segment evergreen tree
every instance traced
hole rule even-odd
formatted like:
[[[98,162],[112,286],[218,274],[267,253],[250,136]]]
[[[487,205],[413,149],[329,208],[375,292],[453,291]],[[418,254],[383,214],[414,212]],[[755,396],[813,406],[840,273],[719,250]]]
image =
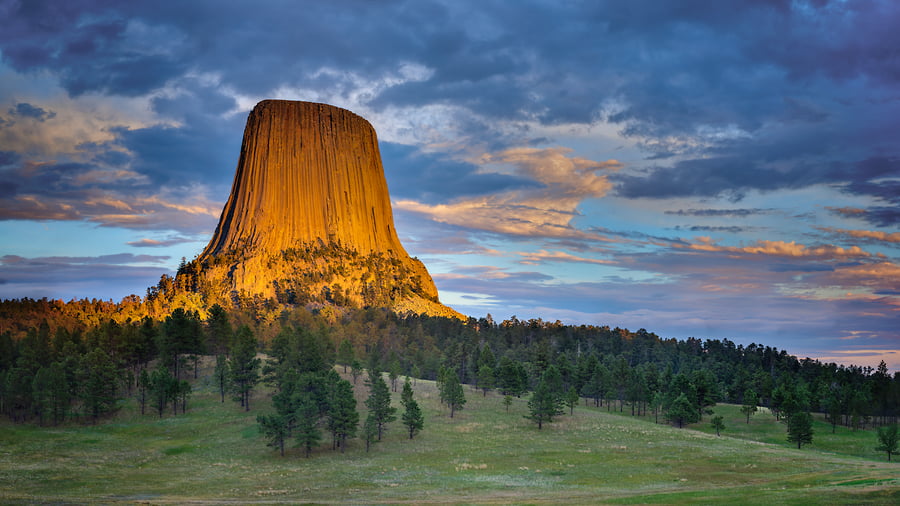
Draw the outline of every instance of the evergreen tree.
[[[413,391],[412,386],[410,383],[410,378],[407,376],[405,380],[403,388],[401,394],[401,405],[405,405],[413,400]]]
[[[71,399],[70,386],[63,365],[59,362],[54,362],[49,368],[48,380],[49,396],[49,413],[54,426],[65,419],[71,403]]]
[[[694,403],[690,401],[685,393],[680,393],[674,400],[669,407],[666,413],[666,418],[672,423],[676,424],[680,429],[686,424],[699,422],[699,411]]]
[[[694,371],[691,379],[697,397],[695,397],[698,411],[698,421],[701,421],[703,413],[713,413],[709,408],[715,405],[718,399],[718,385],[715,377],[711,371],[704,369]]]
[[[198,314],[193,311],[188,311],[182,308],[176,308],[165,320],[162,325],[162,330],[159,334],[158,348],[160,353],[160,358],[172,371],[174,377],[180,380],[182,365],[180,358],[183,354],[203,353],[202,336],[202,328]]]
[[[322,435],[319,426],[319,422],[320,414],[319,407],[312,395],[307,392],[301,392],[299,396],[297,403],[295,436],[298,446],[304,449],[305,457],[309,457],[312,449],[320,443]]]
[[[32,407],[33,391],[33,377],[30,371],[24,367],[12,367],[7,373],[5,385],[5,408],[14,422],[25,421]]]
[[[81,378],[80,383],[82,387],[81,398],[85,410],[95,423],[100,416],[110,413],[115,407],[117,399],[118,369],[113,361],[104,350],[97,348],[83,355],[80,372]]]
[[[181,405],[182,413],[185,414],[186,410],[187,401],[193,391],[189,382],[185,380],[181,380],[178,384],[177,389],[177,398]]]
[[[604,366],[598,364],[594,369],[589,380],[583,387],[582,392],[585,396],[593,399],[595,407],[601,407],[601,401],[605,391],[606,378],[608,371]]]
[[[352,375],[354,385],[357,384],[358,379],[363,373],[363,366],[359,361],[354,359],[351,364],[351,377]]]
[[[271,415],[258,415],[257,419],[260,429],[267,441],[267,445],[280,450],[281,456],[284,456],[284,444],[286,439],[290,434],[287,423],[284,417],[277,414]]]
[[[840,388],[830,388],[823,402],[825,410],[832,427],[832,433],[834,434],[836,430],[836,426],[840,421],[842,412],[843,404],[841,396]]]
[[[404,407],[404,412],[401,418],[403,423],[407,428],[411,440],[424,426],[424,418],[418,403],[414,400],[412,387],[407,376],[401,396],[401,403]]]
[[[161,362],[159,367],[150,374],[148,389],[153,405],[156,409],[161,419],[169,399],[171,390],[171,385],[175,380]]]
[[[529,414],[524,417],[538,423],[538,430],[542,429],[542,424],[552,422],[553,417],[561,412],[558,396],[551,389],[547,382],[542,379],[533,392],[531,397],[528,402]]]
[[[486,396],[486,393],[492,389],[494,385],[494,378],[493,367],[486,365],[482,365],[479,369],[477,375],[478,386],[483,392],[483,396]]]
[[[796,442],[799,450],[803,444],[810,444],[813,439],[812,417],[808,411],[798,411],[790,414],[787,420],[787,440],[790,442]]]
[[[395,359],[390,362],[388,369],[388,375],[391,385],[391,391],[396,393],[397,389],[397,381],[400,375],[400,365],[399,360]]]
[[[49,411],[48,407],[50,403],[49,395],[49,370],[45,367],[41,367],[35,374],[32,380],[32,397],[33,401],[32,408],[33,412],[38,416],[38,424],[43,426],[45,413]]]
[[[230,322],[226,311],[219,304],[215,304],[210,308],[205,327],[206,333],[206,350],[217,355],[224,355],[231,348],[234,337],[234,332]]]
[[[753,389],[748,389],[744,394],[743,399],[744,399],[742,407],[740,409],[741,413],[746,416],[746,423],[749,424],[750,417],[758,410],[757,406],[758,402],[758,398],[756,393]]]
[[[463,409],[466,402],[464,391],[462,386],[455,371],[448,371],[444,388],[445,390],[446,401],[450,409],[450,417],[453,418],[455,411]]]
[[[715,430],[717,436],[720,436],[720,431],[724,429],[725,427],[722,415],[716,415],[711,420],[711,425]]]
[[[229,374],[228,362],[226,357],[223,353],[216,356],[216,363],[213,375],[216,383],[220,392],[221,402],[224,403],[225,395],[228,386]]]
[[[507,414],[508,412],[513,400],[512,396],[506,394],[503,398],[503,403],[506,409]]]
[[[341,449],[341,453],[344,453],[346,445],[346,440],[355,436],[359,422],[359,414],[356,408],[356,400],[353,393],[353,387],[348,381],[341,379],[334,386],[334,393],[329,407],[328,418],[328,426],[333,435],[333,440],[337,442]]]
[[[665,396],[661,391],[656,391],[651,397],[650,403],[653,410],[654,416],[654,422],[659,424],[658,418],[659,413],[662,408],[664,402]]]
[[[578,403],[580,401],[580,397],[577,390],[576,390],[575,386],[572,386],[566,395],[565,400],[565,404],[569,407],[570,411],[570,415],[574,415],[574,408]]]
[[[370,394],[365,403],[376,425],[378,441],[382,439],[383,431],[387,424],[396,420],[396,408],[391,406],[391,396],[387,385],[380,373],[374,373],[370,372],[368,383],[370,390]]]
[[[246,411],[250,411],[250,396],[253,388],[259,380],[260,359],[256,357],[257,353],[257,340],[248,326],[244,325],[237,332],[234,349],[228,361],[229,365],[229,374],[234,392],[239,398],[241,405]]]
[[[343,366],[343,372],[347,374],[347,367],[353,363],[355,359],[355,354],[352,343],[349,339],[344,339],[341,343],[338,350],[337,363]]]
[[[366,443],[366,452],[369,452],[370,446],[376,442],[381,441],[378,437],[380,432],[378,423],[373,412],[370,411],[367,416],[363,426],[363,437]]]
[[[138,399],[141,409],[141,415],[145,415],[145,409],[148,397],[150,382],[150,377],[146,369],[142,369],[138,381]]]
[[[891,461],[891,455],[898,452],[898,446],[900,446],[900,435],[898,435],[898,424],[892,424],[890,425],[878,428],[877,432],[877,436],[879,444],[875,449],[877,451],[886,451],[889,461]]]

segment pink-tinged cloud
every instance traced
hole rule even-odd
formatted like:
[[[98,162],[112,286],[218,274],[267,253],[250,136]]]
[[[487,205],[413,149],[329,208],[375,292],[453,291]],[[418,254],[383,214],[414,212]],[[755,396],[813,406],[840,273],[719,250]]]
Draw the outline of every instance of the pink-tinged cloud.
[[[162,240],[146,238],[141,239],[137,241],[132,241],[125,243],[128,245],[133,247],[150,248],[167,247],[179,244],[194,242],[195,239],[177,236]]]
[[[577,206],[586,199],[604,197],[613,187],[607,176],[596,174],[602,170],[617,170],[622,164],[614,160],[599,162],[584,158],[566,156],[571,150],[564,148],[515,148],[498,153],[483,155],[479,162],[485,166],[505,166],[519,175],[541,182],[542,187],[507,191],[484,196],[459,199],[449,203],[432,205],[412,200],[400,200],[394,204],[397,209],[426,215],[435,221],[463,227],[510,235],[604,240],[599,234],[581,231],[571,226],[572,219],[578,215]]]
[[[835,228],[821,227],[820,230],[859,239],[863,239],[893,243],[900,243],[900,232],[887,233],[882,231],[858,230],[837,229]]]
[[[872,256],[857,246],[847,248],[831,245],[826,245],[810,247],[794,242],[759,240],[753,245],[737,247],[719,245],[712,239],[708,237],[699,237],[695,243],[686,245],[674,244],[675,248],[685,248],[699,251],[757,255],[763,255],[798,258],[805,257],[830,258],[860,258]]]
[[[616,262],[609,260],[598,259],[573,255],[562,251],[548,251],[543,249],[537,252],[520,252],[519,254],[522,258],[519,263],[529,265],[535,265],[543,263],[559,262],[566,263],[583,263],[607,265],[614,265]]]
[[[892,294],[896,304],[900,304],[900,266],[894,263],[885,261],[885,262],[845,266],[838,266],[834,271],[824,275],[822,282],[845,287],[865,287],[873,293]]]
[[[825,207],[830,211],[837,214],[849,217],[858,217],[867,213],[865,209],[860,208],[848,207]]]
[[[889,370],[900,371],[900,349],[855,349],[853,350],[825,350],[818,354],[814,353],[812,357],[822,362],[828,363],[831,362],[842,364],[854,364],[859,366],[877,368],[880,362],[884,362]]]

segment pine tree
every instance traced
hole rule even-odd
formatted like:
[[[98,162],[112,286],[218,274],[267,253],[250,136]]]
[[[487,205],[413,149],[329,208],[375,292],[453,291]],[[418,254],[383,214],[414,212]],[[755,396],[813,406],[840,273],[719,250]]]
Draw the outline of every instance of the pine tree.
[[[407,427],[410,439],[424,427],[424,417],[418,404],[413,398],[413,389],[407,376],[403,389],[401,397],[401,402],[405,409],[402,418],[403,424]]]
[[[453,418],[455,411],[463,409],[466,402],[464,391],[455,371],[448,371],[446,382],[444,386],[445,391],[446,401],[450,409],[450,417]]]
[[[319,428],[319,407],[315,400],[309,392],[302,392],[299,396],[297,404],[295,437],[297,441],[298,446],[304,449],[305,457],[309,457],[312,449],[321,441],[321,432]]]
[[[226,356],[223,353],[216,356],[216,365],[214,371],[214,375],[215,381],[218,386],[220,392],[221,402],[224,403],[225,395],[228,384],[228,364]]]
[[[284,417],[276,414],[271,415],[258,415],[257,419],[260,429],[267,441],[267,445],[280,450],[281,456],[284,456],[284,444],[285,440],[289,435],[288,425]]]
[[[351,377],[352,375],[354,385],[357,384],[358,378],[362,375],[363,371],[363,367],[361,363],[357,360],[353,360],[351,364]]]
[[[82,403],[94,422],[101,416],[112,411],[118,398],[117,396],[118,370],[113,361],[104,350],[97,348],[83,355],[80,372],[82,389],[81,396]]]
[[[391,383],[391,391],[396,393],[397,389],[397,381],[400,375],[401,367],[399,359],[395,356],[393,356],[390,362],[388,367],[389,379]]]
[[[758,410],[757,406],[758,402],[758,398],[756,392],[749,388],[744,394],[744,401],[742,406],[740,409],[741,412],[746,415],[746,423],[749,424],[750,417]]]
[[[186,413],[186,409],[187,401],[190,396],[192,392],[192,388],[188,381],[182,379],[178,384],[177,393],[177,397],[181,404],[182,414]]]
[[[479,369],[477,375],[477,379],[479,387],[483,392],[483,396],[486,396],[486,393],[494,387],[494,378],[493,367],[486,365],[482,365]]]
[[[370,394],[365,403],[376,425],[378,441],[382,438],[383,432],[387,424],[396,420],[396,408],[391,406],[391,396],[387,385],[380,373],[370,373],[368,381],[370,390]]]
[[[891,461],[891,455],[898,452],[898,445],[900,445],[900,436],[898,436],[898,424],[892,424],[888,426],[878,428],[877,435],[879,445],[874,449],[877,451],[885,451],[888,457],[888,461]]]
[[[808,411],[796,411],[787,418],[787,440],[790,442],[796,442],[799,450],[803,444],[810,444],[813,439],[812,417]]]
[[[528,402],[529,414],[524,417],[538,423],[538,430],[542,429],[543,424],[552,422],[554,416],[560,413],[560,407],[558,397],[555,393],[551,391],[549,384],[542,379],[537,386]]]
[[[680,393],[674,400],[669,407],[666,414],[666,418],[672,423],[676,423],[680,429],[686,424],[693,423],[699,421],[699,412],[695,404],[690,401],[685,393]]]
[[[720,431],[724,429],[725,427],[722,415],[716,415],[711,420],[711,425],[715,430],[717,436],[720,436]]]
[[[352,385],[344,379],[340,379],[334,386],[334,393],[330,403],[328,417],[328,425],[333,434],[333,438],[341,448],[341,453],[344,453],[347,439],[355,436],[359,422],[359,414],[356,408],[356,400],[353,393]]]
[[[366,452],[369,452],[371,445],[379,441],[378,437],[379,433],[379,426],[377,421],[373,412],[370,411],[367,416],[363,426],[363,437],[366,443]]]
[[[570,415],[574,415],[574,408],[578,403],[580,401],[580,397],[575,387],[573,385],[569,390],[565,398],[565,403],[570,409]]]
[[[141,415],[145,415],[145,409],[148,397],[150,382],[150,377],[146,369],[142,369],[138,381],[138,399],[141,409]]]
[[[343,372],[347,374],[347,367],[353,363],[355,359],[355,355],[352,343],[349,339],[344,339],[339,346],[337,358],[337,363],[343,366]]]
[[[158,413],[159,417],[162,418],[163,413],[168,402],[171,390],[171,385],[174,379],[161,362],[159,367],[150,374],[148,388],[151,400]]]
[[[250,398],[252,389],[259,380],[260,359],[256,357],[257,353],[257,341],[249,327],[245,325],[238,330],[234,349],[229,359],[229,376],[234,390],[246,412],[250,410]]]

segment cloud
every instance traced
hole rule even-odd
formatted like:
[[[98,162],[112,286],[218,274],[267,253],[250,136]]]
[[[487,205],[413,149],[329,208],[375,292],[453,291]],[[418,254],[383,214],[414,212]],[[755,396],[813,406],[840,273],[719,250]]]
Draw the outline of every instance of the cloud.
[[[773,209],[680,209],[678,210],[666,210],[665,214],[669,215],[688,216],[717,217],[746,217],[754,215],[767,214],[773,212]]]
[[[616,170],[622,165],[614,160],[599,162],[579,157],[567,156],[571,150],[564,148],[515,148],[494,154],[486,154],[479,159],[483,165],[501,170],[505,167],[521,177],[526,177],[540,184],[539,188],[503,191],[485,196],[457,199],[449,203],[431,205],[410,200],[401,200],[395,203],[400,210],[424,214],[439,222],[475,229],[516,236],[601,238],[596,234],[578,230],[569,224],[578,213],[576,208],[584,199],[603,197],[611,187],[606,174],[596,174],[600,171]]]
[[[170,256],[134,255],[127,252],[90,257],[37,257],[29,258],[13,255],[6,255],[0,258],[0,298],[44,297],[68,299],[75,298],[111,298],[118,299],[134,293],[143,294],[148,287],[156,283],[162,274],[173,274],[165,265]]]
[[[443,153],[427,153],[416,147],[387,142],[380,142],[380,151],[383,158],[392,198],[397,199],[412,199],[422,202],[431,202],[444,201],[455,198],[495,193],[504,191],[538,187],[539,183],[521,175],[490,172],[483,172],[477,164],[456,160]]]
[[[845,258],[867,257],[872,256],[857,246],[847,248],[831,245],[825,245],[810,247],[794,242],[759,240],[753,245],[737,247],[719,245],[709,237],[701,237],[697,242],[683,246],[675,243],[674,248],[683,247],[693,250],[709,252],[720,252],[736,254],[764,255],[790,257]]]
[[[609,260],[598,259],[573,255],[562,251],[553,251],[541,250],[537,252],[520,252],[519,254],[522,258],[519,263],[530,265],[535,265],[543,263],[582,263],[606,265],[617,263]]]
[[[161,240],[146,238],[141,239],[137,241],[131,241],[127,242],[128,246],[143,248],[156,248],[167,247],[179,244],[195,242],[195,239],[179,236],[175,236],[167,239]]]
[[[55,118],[56,117],[56,113],[52,111],[47,111],[40,107],[27,103],[18,103],[14,107],[9,109],[8,114],[16,116],[34,119],[40,122]]]
[[[881,231],[859,230],[851,230],[826,227],[818,227],[818,229],[826,232],[857,239],[869,240],[875,242],[900,243],[900,232],[896,232],[890,233]]]
[[[212,230],[221,211],[222,204],[210,200],[206,195],[208,190],[199,186],[151,188],[140,174],[122,169],[106,169],[97,165],[73,163],[26,163],[0,170],[0,188],[6,195],[0,202],[0,220],[36,220],[89,221],[105,226],[119,226],[124,228],[169,230],[175,227],[185,231]]]

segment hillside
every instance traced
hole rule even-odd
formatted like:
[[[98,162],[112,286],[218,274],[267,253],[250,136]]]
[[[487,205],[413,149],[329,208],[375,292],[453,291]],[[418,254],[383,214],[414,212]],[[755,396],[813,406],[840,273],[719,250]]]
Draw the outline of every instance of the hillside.
[[[414,391],[426,414],[425,430],[410,442],[398,422],[392,424],[384,439],[367,454],[361,440],[351,440],[344,455],[323,444],[306,460],[298,449],[290,449],[284,458],[267,446],[258,432],[255,416],[270,409],[267,391],[257,392],[254,410],[246,414],[234,402],[221,403],[208,375],[196,380],[187,415],[141,416],[130,400],[114,420],[100,425],[44,428],[0,422],[0,503],[100,502],[187,503],[399,503],[420,504],[463,503],[495,504],[510,503],[551,504],[567,503],[764,504],[896,504],[900,496],[896,464],[813,448],[795,449],[784,443],[762,443],[730,436],[741,424],[732,424],[721,437],[687,429],[680,429],[580,405],[573,416],[563,416],[540,431],[524,417],[526,399],[515,399],[507,413],[495,392],[485,396],[466,387],[467,406],[452,419],[438,404],[435,383],[418,379]],[[361,383],[355,388],[361,411],[365,390]]]

